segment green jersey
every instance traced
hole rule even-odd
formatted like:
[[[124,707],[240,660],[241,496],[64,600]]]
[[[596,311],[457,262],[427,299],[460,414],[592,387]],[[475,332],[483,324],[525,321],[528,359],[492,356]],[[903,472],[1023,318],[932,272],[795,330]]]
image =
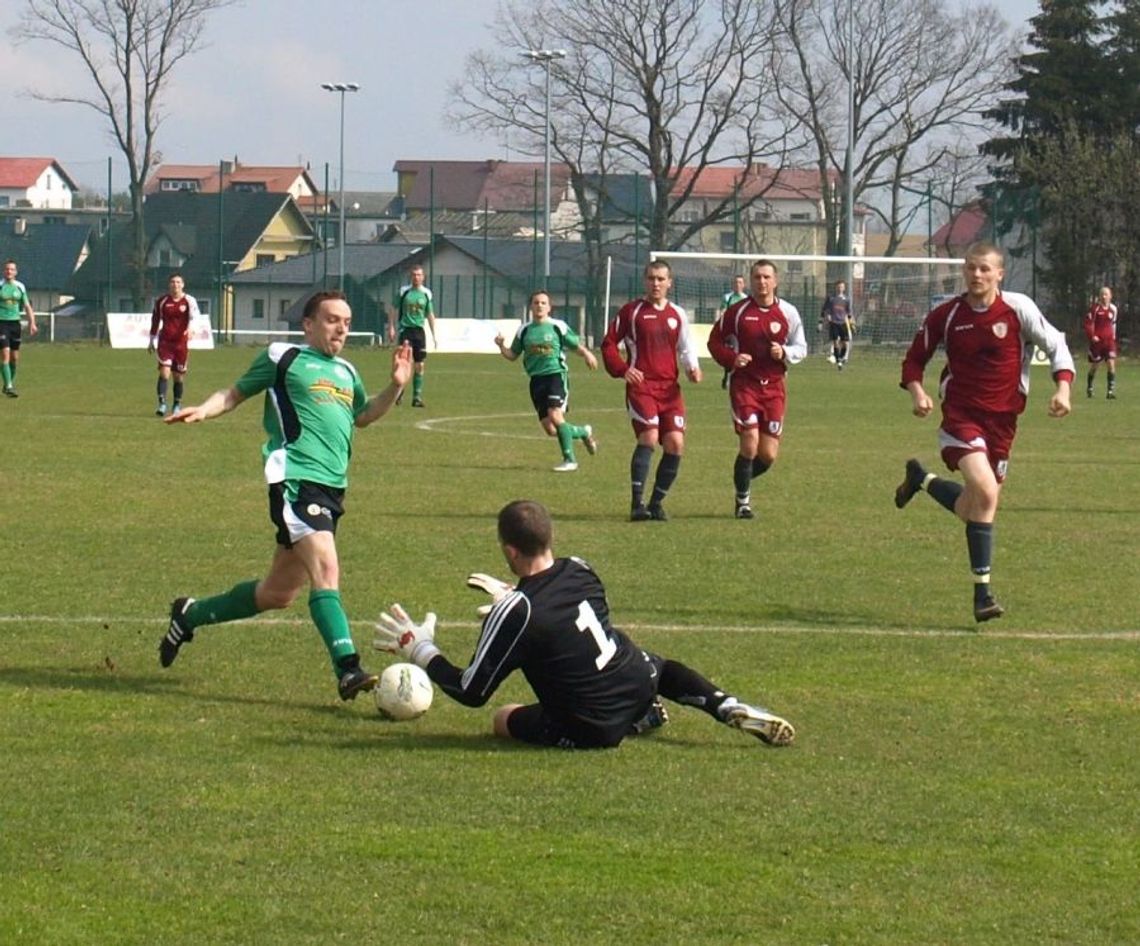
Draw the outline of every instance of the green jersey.
[[[510,347],[512,352],[523,357],[523,366],[529,377],[567,373],[567,364],[565,354],[566,349],[574,350],[580,347],[580,339],[567,323],[559,319],[549,318],[544,320],[525,323],[518,329]]]
[[[417,288],[409,284],[401,287],[395,302],[395,307],[398,313],[398,325],[399,329],[412,328],[422,328],[428,315],[434,316],[432,291],[425,286]]]
[[[17,280],[2,280],[0,284],[0,320],[7,321],[17,321],[22,318],[26,306],[30,304],[24,284]]]
[[[747,297],[747,293],[738,293],[733,291],[725,294],[722,299],[722,309],[725,309]]]
[[[247,397],[265,390],[263,424],[269,438],[263,448],[266,481],[270,483],[305,480],[336,488],[345,488],[356,417],[366,406],[367,396],[355,367],[342,357],[327,355],[306,345],[274,343],[257,355],[244,375],[235,382],[235,388]]]

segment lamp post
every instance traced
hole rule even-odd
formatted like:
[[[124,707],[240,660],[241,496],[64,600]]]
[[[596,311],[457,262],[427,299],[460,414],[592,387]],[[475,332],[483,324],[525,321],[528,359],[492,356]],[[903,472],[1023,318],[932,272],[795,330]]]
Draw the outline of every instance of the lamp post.
[[[550,218],[551,178],[550,141],[551,126],[550,121],[550,66],[552,61],[565,58],[568,53],[563,49],[531,49],[523,52],[524,56],[533,62],[542,63],[545,69],[544,149],[544,170],[545,182],[544,205],[544,279],[549,280],[551,267]]]
[[[338,252],[339,256],[338,279],[339,288],[343,291],[344,287],[345,265],[345,238],[344,167],[344,135],[345,93],[358,91],[360,87],[359,83],[351,82],[344,83],[336,82],[326,82],[321,84],[321,88],[327,91],[339,93],[340,101],[339,167],[340,191],[339,202]]]

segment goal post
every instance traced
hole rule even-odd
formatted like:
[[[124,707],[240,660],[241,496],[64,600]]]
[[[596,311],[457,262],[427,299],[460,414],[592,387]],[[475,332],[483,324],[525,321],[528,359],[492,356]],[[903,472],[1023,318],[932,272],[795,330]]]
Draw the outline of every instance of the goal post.
[[[652,251],[649,258],[669,262],[674,274],[673,296],[697,324],[714,322],[722,309],[723,296],[731,290],[733,275],[743,275],[749,285],[749,269],[759,258],[769,260],[777,266],[779,282],[778,296],[791,302],[800,312],[812,354],[830,352],[826,333],[817,331],[821,308],[837,281],[847,282],[857,329],[854,342],[865,354],[880,351],[896,356],[899,349],[909,344],[926,313],[940,302],[962,291],[962,259],[942,257],[886,257],[767,254],[723,254],[677,251]]]

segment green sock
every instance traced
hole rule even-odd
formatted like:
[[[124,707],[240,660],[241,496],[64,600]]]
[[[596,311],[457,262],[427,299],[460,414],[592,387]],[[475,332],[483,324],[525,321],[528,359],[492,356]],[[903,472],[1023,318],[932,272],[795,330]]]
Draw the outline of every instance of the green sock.
[[[186,618],[192,628],[205,625],[229,622],[253,616],[259,613],[255,598],[255,593],[258,582],[254,579],[236,585],[225,593],[208,598],[196,600],[187,611]]]
[[[418,400],[422,398],[423,380],[423,375],[419,373],[413,374],[413,399]]]
[[[573,431],[579,429],[565,422],[556,427],[558,438],[564,460],[568,462],[576,462],[573,446],[574,435]]]
[[[1,368],[3,379],[3,384],[6,388],[12,386],[12,372],[10,363],[3,363]]]
[[[338,589],[327,589],[312,592],[309,597],[309,606],[310,614],[328,650],[334,671],[339,676],[340,667],[345,660],[356,655],[356,649],[352,638],[348,620],[344,610]]]
[[[9,365],[9,375],[11,383],[14,384],[15,379],[17,372],[18,366],[18,362],[12,361]]]

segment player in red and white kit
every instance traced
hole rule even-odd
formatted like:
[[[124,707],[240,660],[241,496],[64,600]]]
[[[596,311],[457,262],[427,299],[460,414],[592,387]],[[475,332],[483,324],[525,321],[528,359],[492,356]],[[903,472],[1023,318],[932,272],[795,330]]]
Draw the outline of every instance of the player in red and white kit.
[[[980,623],[1004,614],[990,587],[994,522],[1019,416],[1026,406],[1031,361],[1035,345],[1048,355],[1056,388],[1048,403],[1048,415],[1061,418],[1070,412],[1070,388],[1075,366],[1063,334],[1050,324],[1029,296],[999,290],[1005,267],[1002,251],[990,243],[975,243],[967,249],[964,269],[968,292],[936,307],[925,318],[903,360],[900,386],[911,394],[914,415],[926,418],[934,406],[922,383],[924,367],[940,345],[947,357],[938,385],[943,408],[939,440],[942,458],[949,469],[961,471],[965,485],[928,473],[916,459],[907,460],[905,480],[895,490],[895,505],[902,509],[918,491],[925,489],[936,501],[966,523],[966,539],[974,586],[974,618]]]
[[[702,376],[686,310],[667,299],[673,284],[671,266],[665,261],[651,261],[644,270],[646,297],[625,304],[607,330],[602,347],[603,361],[610,376],[626,379],[626,406],[637,440],[631,460],[631,521],[667,520],[662,503],[677,475],[684,446],[685,407],[679,383],[678,357],[690,382],[699,383]],[[643,493],[654,451],[659,442],[663,449],[648,506],[644,502]]]
[[[725,310],[712,327],[708,343],[709,352],[719,364],[732,371],[729,392],[733,424],[739,439],[739,450],[734,464],[735,518],[752,520],[751,481],[766,472],[777,459],[786,406],[786,391],[784,380],[788,365],[802,361],[808,352],[801,318],[795,306],[777,297],[778,275],[775,263],[762,258],[751,266],[751,295]]]
[[[1102,362],[1107,363],[1107,399],[1115,399],[1116,355],[1116,334],[1117,308],[1112,301],[1112,290],[1108,287],[1102,287],[1098,294],[1098,300],[1091,307],[1084,319],[1084,330],[1089,343],[1088,358],[1089,365],[1087,379],[1086,394],[1089,398],[1093,397],[1094,380],[1098,365]]]
[[[167,388],[172,375],[174,380],[172,414],[180,412],[188,361],[188,349],[191,321],[200,314],[196,298],[185,293],[183,277],[177,273],[170,276],[168,286],[169,292],[156,300],[152,313],[148,353],[157,351],[158,369],[156,416],[163,417],[167,412]]]

